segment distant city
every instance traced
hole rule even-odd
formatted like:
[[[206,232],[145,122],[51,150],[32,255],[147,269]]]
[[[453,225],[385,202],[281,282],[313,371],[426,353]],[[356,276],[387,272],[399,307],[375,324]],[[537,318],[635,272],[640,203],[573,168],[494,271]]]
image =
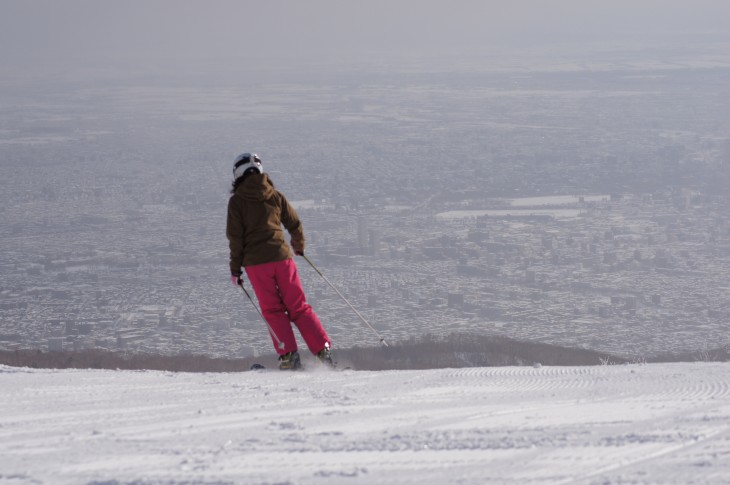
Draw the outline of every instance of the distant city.
[[[491,334],[637,356],[730,346],[730,65],[682,63],[644,65],[639,63],[491,70],[479,64],[441,72],[430,66],[331,69],[278,83],[274,71],[236,85],[217,83],[215,77],[171,81],[162,76],[146,83],[128,74],[8,82],[0,96],[0,349],[74,350],[96,348],[122,351],[236,357],[272,352],[272,344],[255,308],[229,281],[225,218],[233,158],[243,151],[258,152],[265,169],[299,212],[307,239],[307,255],[390,343],[427,334]],[[378,340],[303,258],[296,258],[307,295],[337,347],[378,344]]]

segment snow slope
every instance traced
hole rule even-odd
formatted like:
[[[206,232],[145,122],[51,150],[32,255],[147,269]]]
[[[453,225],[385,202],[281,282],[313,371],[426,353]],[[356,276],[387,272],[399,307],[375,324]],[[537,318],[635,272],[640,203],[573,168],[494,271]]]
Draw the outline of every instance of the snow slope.
[[[357,484],[398,483],[433,484],[534,483],[730,483],[730,363],[678,364],[586,367],[526,367],[447,369],[423,371],[281,373],[274,371],[221,374],[179,374],[162,372],[49,370],[18,369],[0,366],[0,483],[96,484]]]

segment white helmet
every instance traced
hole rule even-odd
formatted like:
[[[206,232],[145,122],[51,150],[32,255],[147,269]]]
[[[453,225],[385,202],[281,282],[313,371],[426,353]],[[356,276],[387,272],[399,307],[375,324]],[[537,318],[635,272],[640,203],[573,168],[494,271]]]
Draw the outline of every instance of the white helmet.
[[[243,153],[236,158],[234,162],[233,175],[234,180],[238,179],[238,178],[251,173],[264,173],[261,161],[257,154]]]

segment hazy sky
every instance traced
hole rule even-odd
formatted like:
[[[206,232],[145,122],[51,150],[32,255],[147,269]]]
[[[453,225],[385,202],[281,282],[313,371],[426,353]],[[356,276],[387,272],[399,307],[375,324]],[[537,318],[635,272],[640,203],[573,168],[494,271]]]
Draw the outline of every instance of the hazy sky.
[[[555,40],[579,43],[590,40],[611,41],[638,36],[683,41],[707,34],[730,37],[730,1],[724,0],[480,0],[123,0],[0,0],[0,60],[7,63],[19,61],[46,62],[54,60],[64,62],[81,59],[102,60],[155,56],[183,59],[237,56],[324,55],[358,56],[364,53],[467,53],[500,46],[527,45]]]

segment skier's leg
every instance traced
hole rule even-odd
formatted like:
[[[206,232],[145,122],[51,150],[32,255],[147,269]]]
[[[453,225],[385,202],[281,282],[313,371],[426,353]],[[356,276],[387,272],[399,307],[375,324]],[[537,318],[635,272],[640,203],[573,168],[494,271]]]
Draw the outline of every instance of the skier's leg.
[[[260,306],[263,315],[276,336],[271,337],[278,354],[281,355],[298,350],[295,337],[286,308],[279,293],[276,282],[275,267],[276,263],[266,263],[260,265],[246,266],[245,268],[248,278],[252,285]],[[277,337],[284,345],[283,349],[277,345]]]
[[[291,319],[297,327],[312,354],[316,354],[331,342],[318,317],[312,308],[306,301],[304,293],[294,260],[289,259],[277,263],[276,277],[281,297]]]

